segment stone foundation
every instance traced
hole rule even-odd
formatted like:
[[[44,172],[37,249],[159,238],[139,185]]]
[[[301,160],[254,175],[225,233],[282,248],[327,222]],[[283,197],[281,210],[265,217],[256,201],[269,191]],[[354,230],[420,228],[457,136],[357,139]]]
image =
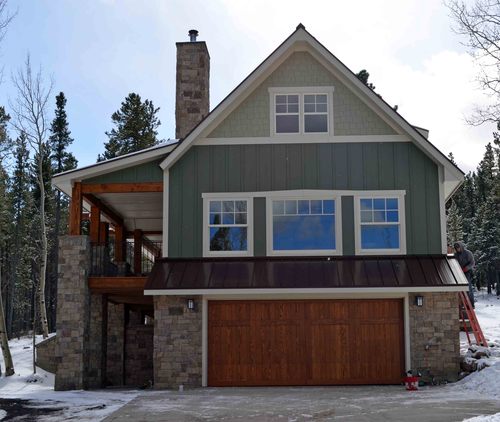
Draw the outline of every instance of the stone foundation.
[[[154,329],[153,325],[145,325],[139,312],[130,312],[129,322],[126,328],[125,355],[125,385],[138,387],[151,385],[153,382],[153,337]]]
[[[411,369],[420,371],[426,377],[435,377],[452,381],[457,381],[460,370],[460,354],[458,302],[458,292],[438,292],[436,293],[421,293],[409,295],[410,328],[411,354]],[[414,304],[416,295],[423,296],[423,306],[419,307]]]
[[[41,368],[48,372],[55,373],[57,366],[55,360],[56,336],[52,336],[36,344],[36,366]]]
[[[200,387],[202,380],[202,308],[203,304],[200,296],[188,297],[195,300],[195,310],[188,310],[186,305],[187,297],[169,296],[154,296],[155,311],[154,318],[154,346],[153,359],[155,388],[177,388],[181,385],[188,387]]]

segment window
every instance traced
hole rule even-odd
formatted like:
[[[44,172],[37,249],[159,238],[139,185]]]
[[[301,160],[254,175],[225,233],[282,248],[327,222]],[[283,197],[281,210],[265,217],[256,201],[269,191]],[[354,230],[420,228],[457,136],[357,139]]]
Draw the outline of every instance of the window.
[[[403,196],[388,196],[386,197],[375,197],[369,198],[363,197],[357,198],[357,219],[358,223],[357,232],[357,253],[378,253],[383,252],[399,254],[405,252],[404,237],[404,217]]]
[[[278,255],[295,254],[333,254],[337,252],[337,228],[336,203],[335,199],[290,199],[270,199],[268,203],[268,237],[268,251],[272,254]]]
[[[225,254],[246,255],[250,254],[251,248],[251,233],[249,228],[249,224],[251,217],[251,207],[249,201],[246,199],[229,200],[231,199],[210,199],[206,201],[207,210],[206,217],[205,255],[212,255]]]
[[[290,95],[276,95],[275,111],[276,119],[276,133],[299,133],[299,95],[295,94]]]
[[[328,111],[327,94],[309,94],[304,96],[304,129],[305,133],[324,133],[328,132]]]
[[[331,110],[331,106],[333,87],[294,87],[292,88],[269,88],[271,103],[272,134],[277,135],[297,135],[332,134],[333,122]]]

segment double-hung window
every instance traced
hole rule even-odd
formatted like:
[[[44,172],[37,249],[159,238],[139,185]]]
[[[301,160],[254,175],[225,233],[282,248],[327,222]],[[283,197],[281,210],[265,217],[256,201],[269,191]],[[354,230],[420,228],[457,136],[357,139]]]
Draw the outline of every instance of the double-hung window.
[[[271,105],[271,131],[273,136],[292,135],[300,136],[313,135],[333,135],[333,130],[332,103],[333,87],[295,87],[291,88],[269,88]]]
[[[389,195],[382,197],[360,197],[356,198],[356,253],[360,254],[383,253],[404,254],[406,249],[405,241],[404,208],[404,195]]]
[[[252,206],[251,201],[247,199],[225,199],[207,198],[205,201],[205,214],[204,255],[251,255],[252,251],[252,231],[251,233]]]
[[[338,214],[338,204],[335,198],[269,198],[267,207],[268,211],[268,252],[272,255],[314,255],[335,254],[339,253],[339,228],[340,218]]]

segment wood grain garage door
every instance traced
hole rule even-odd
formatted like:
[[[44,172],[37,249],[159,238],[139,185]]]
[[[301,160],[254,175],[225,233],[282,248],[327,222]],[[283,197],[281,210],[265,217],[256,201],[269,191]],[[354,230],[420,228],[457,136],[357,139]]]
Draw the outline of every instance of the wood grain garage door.
[[[400,383],[404,367],[403,304],[401,299],[378,299],[374,300],[265,301],[210,301],[208,309],[208,383],[212,386],[307,385],[364,384],[395,384]]]

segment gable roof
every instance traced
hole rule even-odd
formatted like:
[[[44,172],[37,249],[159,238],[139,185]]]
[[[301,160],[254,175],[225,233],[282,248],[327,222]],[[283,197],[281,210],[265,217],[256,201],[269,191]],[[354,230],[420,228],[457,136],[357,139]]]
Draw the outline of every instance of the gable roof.
[[[178,142],[176,139],[175,142],[168,143],[164,143],[135,152],[79,168],[56,174],[52,179],[53,185],[71,197],[71,185],[75,182],[113,172],[132,166],[143,164],[163,157],[174,149]]]
[[[296,51],[308,51],[332,72],[336,71],[346,84],[368,105],[404,133],[422,150],[434,161],[443,167],[444,195],[447,200],[462,183],[464,173],[440,151],[415,127],[410,124],[396,111],[373,91],[357,78],[355,74],[305,29],[303,25],[299,24],[294,32],[279,46],[198,124],[179,142],[171,153],[160,165],[165,170],[172,166],[189,148],[195,140],[212,130],[219,123],[259,86],[262,81],[268,76],[291,54]]]

